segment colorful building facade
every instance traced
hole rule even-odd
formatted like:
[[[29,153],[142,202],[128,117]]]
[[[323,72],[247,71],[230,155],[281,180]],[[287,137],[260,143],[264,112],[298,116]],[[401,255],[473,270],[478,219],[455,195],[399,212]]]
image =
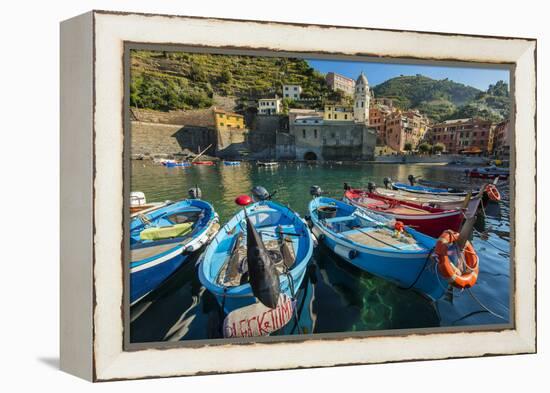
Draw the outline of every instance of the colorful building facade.
[[[445,151],[452,154],[463,153],[468,154],[474,154],[491,153],[493,149],[493,134],[495,127],[491,121],[473,118],[467,118],[463,119],[454,119],[435,124],[432,126],[428,139],[431,144],[435,144],[440,143],[445,145]]]
[[[326,76],[326,80],[327,84],[331,90],[336,91],[341,91],[350,96],[354,95],[355,87],[355,81],[352,79],[339,74],[333,72],[329,72]]]

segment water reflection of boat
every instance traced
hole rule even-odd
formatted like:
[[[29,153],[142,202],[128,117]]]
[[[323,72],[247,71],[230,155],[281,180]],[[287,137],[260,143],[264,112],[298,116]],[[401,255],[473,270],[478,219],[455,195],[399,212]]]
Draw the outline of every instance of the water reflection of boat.
[[[258,302],[257,294],[253,288],[252,275],[253,261],[248,261],[247,250],[249,246],[249,222],[258,234],[278,275],[280,293],[294,300],[298,288],[303,280],[313,247],[313,242],[309,229],[303,220],[289,208],[268,200],[262,200],[242,209],[225,224],[202,255],[199,270],[199,280],[214,295],[226,314]]]
[[[241,162],[239,161],[223,161],[223,164],[226,166],[240,166],[241,164]]]
[[[134,304],[160,285],[184,263],[190,254],[200,249],[216,233],[218,226],[218,218],[212,206],[207,202],[196,199],[189,199],[170,203],[144,213],[139,213],[133,217],[130,223],[130,247],[131,251],[130,266],[130,303]]]
[[[435,300],[443,296],[447,287],[443,278],[439,277],[431,257],[432,251],[437,241],[410,228],[390,228],[390,221],[385,217],[359,210],[358,208],[330,198],[319,197],[312,200],[309,205],[309,212],[314,235],[336,254],[348,262],[362,269],[403,287],[408,287],[416,290]]]

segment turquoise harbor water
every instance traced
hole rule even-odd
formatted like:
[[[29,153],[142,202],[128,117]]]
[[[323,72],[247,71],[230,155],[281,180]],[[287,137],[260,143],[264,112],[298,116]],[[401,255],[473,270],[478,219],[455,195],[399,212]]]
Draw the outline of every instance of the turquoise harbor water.
[[[320,245],[315,251],[297,298],[298,324],[294,319],[275,335],[300,334],[479,325],[508,323],[510,316],[510,216],[508,183],[500,183],[498,187],[503,198],[499,203],[490,203],[478,217],[473,244],[480,258],[480,274],[477,284],[470,290],[477,300],[465,291],[454,290],[452,298],[448,296],[434,303],[415,292],[403,289],[355,268]],[[132,161],[131,190],[144,192],[149,202],[181,199],[187,196],[187,190],[196,184],[202,189],[204,199],[212,203],[220,217],[221,224],[225,223],[237,210],[234,200],[237,195],[249,192],[254,185],[262,185],[270,191],[278,191],[275,198],[279,203],[287,204],[301,215],[305,215],[310,198],[309,189],[312,184],[320,185],[333,198],[342,198],[344,182],[364,188],[369,180],[381,185],[384,177],[405,181],[409,174],[435,180],[457,183],[470,182],[464,178],[464,168],[449,166],[382,164],[359,163],[355,164],[330,164],[282,163],[276,168],[265,168],[246,163],[236,167],[218,165],[214,167],[168,168],[145,161]],[[131,309],[130,333],[132,342],[170,341],[221,338],[221,324],[223,316],[213,296],[200,285],[194,260],[189,260],[161,287]]]

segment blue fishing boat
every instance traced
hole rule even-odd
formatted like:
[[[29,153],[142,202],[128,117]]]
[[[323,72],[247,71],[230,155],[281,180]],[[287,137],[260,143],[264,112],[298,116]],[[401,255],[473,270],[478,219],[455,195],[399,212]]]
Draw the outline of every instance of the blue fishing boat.
[[[191,163],[187,162],[166,162],[164,165],[167,167],[190,167],[192,166]]]
[[[245,195],[238,197],[236,202],[244,207],[223,226],[202,255],[199,270],[199,278],[203,286],[215,296],[225,314],[262,302],[269,309],[276,309],[278,298],[295,299],[297,291],[303,281],[308,263],[312,255],[314,240],[306,223],[297,213],[286,207],[265,198],[253,203],[251,198]]]
[[[241,162],[239,161],[223,161],[223,164],[226,166],[240,166],[241,164]]]
[[[393,189],[398,190],[411,192],[416,193],[425,194],[429,194],[445,196],[461,196],[463,197],[470,193],[475,197],[479,192],[479,190],[466,191],[464,190],[459,190],[452,188],[443,188],[433,187],[421,185],[414,185],[398,182],[394,183],[391,183]]]
[[[401,287],[418,291],[434,301],[443,296],[447,288],[447,281],[438,274],[435,261],[432,257],[437,240],[407,227],[398,226],[400,223],[376,214],[362,210],[338,200],[325,197],[317,197],[310,202],[309,211],[313,234],[338,256],[359,268],[396,284]]]
[[[142,214],[138,213],[130,220],[130,248],[131,252],[130,265],[130,304],[134,304],[160,285],[186,261],[191,254],[198,250],[214,236],[218,228],[218,217],[210,203],[197,199],[187,199],[176,202],[168,203],[156,209],[150,210]]]

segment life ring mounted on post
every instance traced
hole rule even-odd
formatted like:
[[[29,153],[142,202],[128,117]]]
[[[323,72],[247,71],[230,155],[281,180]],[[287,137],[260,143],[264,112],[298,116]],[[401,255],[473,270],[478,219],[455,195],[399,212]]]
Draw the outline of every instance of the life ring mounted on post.
[[[449,257],[448,252],[449,245],[456,243],[460,237],[459,233],[447,229],[439,238],[434,251],[438,259],[437,268],[441,275],[452,285],[458,288],[469,288],[476,284],[479,272],[479,259],[471,243],[466,241],[463,251],[465,262],[464,272],[456,266]]]

